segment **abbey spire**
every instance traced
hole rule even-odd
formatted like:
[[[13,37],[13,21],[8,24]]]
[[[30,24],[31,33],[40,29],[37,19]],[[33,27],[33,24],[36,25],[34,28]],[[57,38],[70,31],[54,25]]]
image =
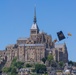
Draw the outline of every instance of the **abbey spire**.
[[[38,33],[39,31],[39,29],[37,24],[36,13],[36,6],[34,9],[34,18],[33,22],[34,22],[32,25],[31,29],[33,30],[37,30]]]
[[[35,24],[37,20],[36,19],[36,6],[34,9],[34,24]]]
[[[36,6],[34,9],[34,18],[33,23],[30,30],[30,35],[32,36],[33,34],[33,36],[38,34],[39,33],[39,29],[37,24],[36,13]]]

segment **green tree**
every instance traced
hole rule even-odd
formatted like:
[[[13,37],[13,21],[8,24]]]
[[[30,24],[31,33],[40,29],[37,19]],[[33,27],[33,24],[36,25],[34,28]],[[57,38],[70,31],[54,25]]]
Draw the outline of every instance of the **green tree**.
[[[2,70],[2,72],[6,73],[11,72],[11,67],[4,67]]]
[[[54,61],[52,61],[51,66],[55,68],[57,67],[57,63]]]
[[[75,62],[73,64],[76,68],[76,62]]]
[[[64,62],[62,61],[61,62],[60,60],[59,65],[61,68],[64,66]]]
[[[12,63],[16,62],[17,58],[16,56],[12,61]]]
[[[16,58],[15,57],[12,61],[11,65],[12,69],[14,67],[19,68],[17,69],[23,68],[24,62],[19,61],[15,61],[18,59]]]
[[[11,66],[14,66],[16,63],[17,58],[15,57],[12,61]]]
[[[49,65],[51,65],[51,63],[53,60],[53,55],[51,54],[50,53],[47,57],[48,62],[49,60]]]
[[[16,69],[18,68],[14,67],[11,69],[11,75],[16,75],[17,74]]]
[[[26,67],[32,67],[32,65],[28,63],[27,62]]]
[[[45,65],[46,59],[46,58],[42,58],[42,61]]]
[[[68,61],[69,66],[70,65],[73,65],[73,61]]]
[[[38,73],[42,73],[46,72],[46,66],[42,64],[36,64],[35,67],[35,71]]]
[[[7,73],[9,75],[17,75],[17,69],[23,68],[24,62],[17,61],[16,62],[17,58],[14,58],[12,61],[11,66],[9,68],[5,67],[2,69],[2,72]]]
[[[2,72],[7,73],[9,72],[9,68],[5,67],[2,69]]]
[[[17,63],[13,66],[16,66],[18,69],[23,68],[24,62],[21,62],[20,61],[16,62]]]

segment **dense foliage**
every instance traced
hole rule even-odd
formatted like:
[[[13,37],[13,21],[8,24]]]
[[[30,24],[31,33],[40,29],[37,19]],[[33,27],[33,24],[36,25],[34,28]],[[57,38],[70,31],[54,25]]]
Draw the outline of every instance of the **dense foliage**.
[[[76,66],[76,62],[72,61],[68,61],[68,65],[75,66]]]
[[[49,65],[51,65],[51,63],[53,60],[53,55],[51,54],[50,53],[47,57],[48,62],[49,60]]]
[[[14,58],[12,61],[11,66],[9,68],[5,67],[2,69],[2,72],[6,73],[10,73],[10,75],[17,75],[17,69],[23,68],[24,63],[19,61],[15,61],[18,59]]]
[[[60,67],[62,68],[64,66],[64,62],[60,61],[59,64]]]
[[[28,63],[27,62],[26,67],[32,67],[32,65]]]
[[[42,58],[42,61],[45,65],[46,59],[46,58]]]
[[[46,66],[42,64],[36,64],[35,67],[35,71],[38,73],[42,73],[46,72]]]

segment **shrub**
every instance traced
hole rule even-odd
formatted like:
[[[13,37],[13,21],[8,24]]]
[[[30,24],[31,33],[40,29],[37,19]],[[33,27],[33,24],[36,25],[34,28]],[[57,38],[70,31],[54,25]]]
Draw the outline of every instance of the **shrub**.
[[[27,67],[32,67],[32,65],[27,63],[26,66]]]

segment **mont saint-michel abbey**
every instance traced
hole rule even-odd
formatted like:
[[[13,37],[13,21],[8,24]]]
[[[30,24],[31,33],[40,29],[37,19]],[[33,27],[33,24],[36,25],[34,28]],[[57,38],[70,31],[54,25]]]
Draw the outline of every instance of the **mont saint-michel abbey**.
[[[37,23],[36,14],[36,10],[34,10],[34,20],[32,26],[31,24],[30,32],[30,36],[27,38],[21,38],[17,39],[17,43],[15,44],[13,44],[6,46],[5,54],[7,57],[7,62],[11,62],[9,61],[13,60],[14,57],[17,57],[18,61],[29,62],[42,62],[41,59],[46,57],[49,55],[47,54],[52,54],[55,61],[60,61],[67,62],[68,60],[68,55],[67,48],[65,43],[61,44],[55,44],[52,40],[52,36],[47,34],[48,33],[42,32],[40,31],[38,26]]]

